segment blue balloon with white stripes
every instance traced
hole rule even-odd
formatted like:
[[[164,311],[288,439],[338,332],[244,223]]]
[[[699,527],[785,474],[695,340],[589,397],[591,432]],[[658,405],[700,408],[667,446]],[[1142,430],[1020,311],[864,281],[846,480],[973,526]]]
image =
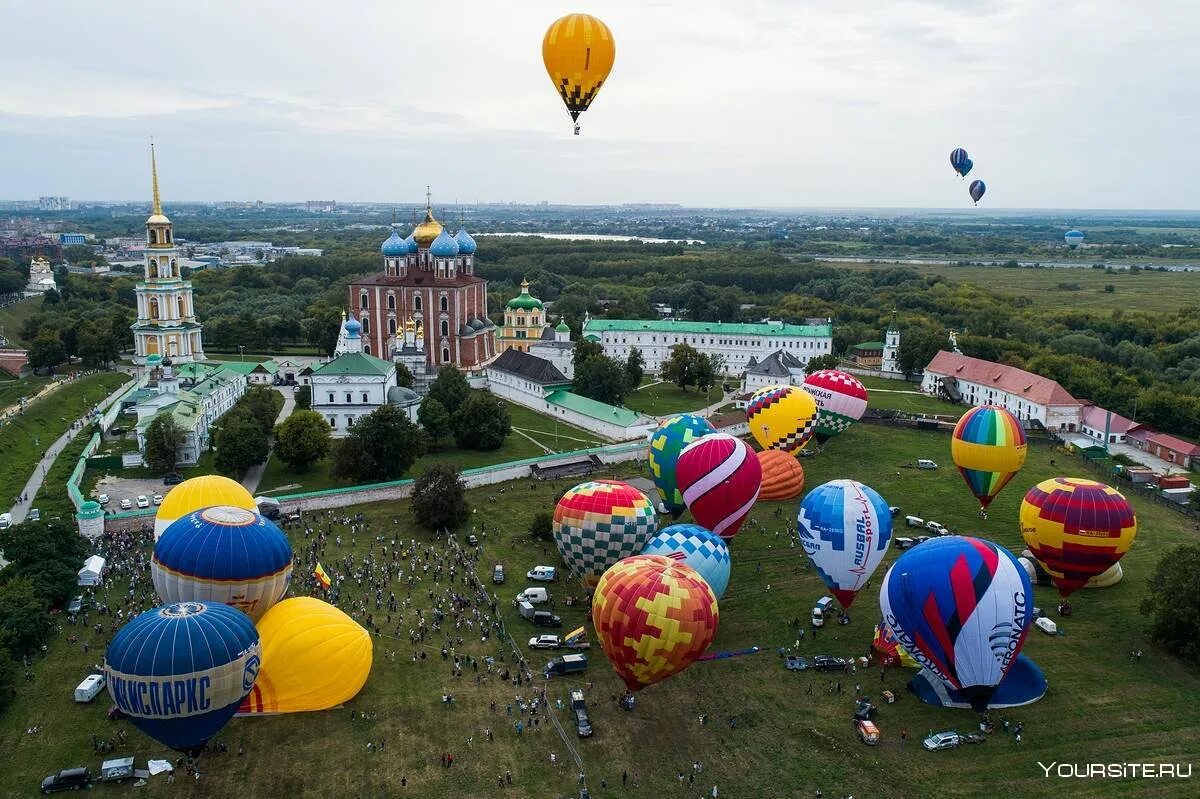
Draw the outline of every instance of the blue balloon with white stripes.
[[[138,615],[118,631],[106,651],[104,669],[108,691],[116,705],[139,730],[163,744],[180,751],[193,752],[203,747],[232,717],[253,686],[261,664],[261,647],[258,632],[248,615],[220,603],[183,602],[157,608]]]
[[[849,608],[858,592],[863,588],[885,555],[892,536],[892,520],[889,506],[882,496],[866,485],[850,479],[838,479],[823,484],[812,490],[801,502],[798,513],[798,532],[804,549],[828,588],[837,597],[843,608]]]
[[[693,524],[675,524],[661,530],[646,543],[640,554],[647,555],[662,555],[681,562],[697,571],[709,585],[718,600],[723,596],[730,578],[731,560],[728,545],[721,537],[701,526]]]

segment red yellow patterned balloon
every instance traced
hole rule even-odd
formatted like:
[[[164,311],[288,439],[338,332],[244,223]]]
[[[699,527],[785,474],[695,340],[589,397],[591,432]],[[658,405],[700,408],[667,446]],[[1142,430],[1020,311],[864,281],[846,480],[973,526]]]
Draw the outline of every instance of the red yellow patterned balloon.
[[[636,691],[680,672],[705,652],[715,636],[718,624],[718,604],[712,589],[698,572],[678,561],[660,555],[642,555],[624,559],[606,571],[600,580],[593,599],[592,618],[603,650],[630,691]]]

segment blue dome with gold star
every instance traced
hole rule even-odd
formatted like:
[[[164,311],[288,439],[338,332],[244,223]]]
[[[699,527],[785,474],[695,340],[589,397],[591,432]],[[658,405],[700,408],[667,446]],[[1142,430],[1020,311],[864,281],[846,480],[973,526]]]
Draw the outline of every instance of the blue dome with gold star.
[[[435,257],[452,257],[458,255],[459,251],[459,245],[456,239],[443,229],[434,240],[430,246],[430,252]]]
[[[397,231],[393,228],[391,234],[388,239],[383,242],[381,246],[381,252],[386,257],[394,257],[407,255],[409,251],[406,241],[399,236]]]
[[[463,226],[456,235],[455,239],[458,244],[460,254],[474,254],[477,248],[477,244]]]

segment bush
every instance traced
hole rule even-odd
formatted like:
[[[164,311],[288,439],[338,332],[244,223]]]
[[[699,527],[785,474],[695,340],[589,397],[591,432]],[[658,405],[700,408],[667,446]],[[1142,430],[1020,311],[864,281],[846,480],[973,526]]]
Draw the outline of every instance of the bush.
[[[410,507],[414,520],[420,525],[430,530],[454,530],[463,524],[470,515],[470,509],[465,498],[465,485],[457,471],[445,464],[433,464],[415,480]]]

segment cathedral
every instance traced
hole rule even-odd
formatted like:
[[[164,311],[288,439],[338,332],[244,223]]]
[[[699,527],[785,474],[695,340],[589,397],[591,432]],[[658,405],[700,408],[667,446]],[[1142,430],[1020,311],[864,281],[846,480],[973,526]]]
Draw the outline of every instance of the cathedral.
[[[464,370],[479,369],[496,356],[496,327],[487,313],[487,281],[474,274],[475,240],[462,228],[453,236],[434,217],[428,201],[424,219],[407,238],[401,238],[395,227],[381,246],[384,270],[349,285],[349,305],[360,323],[363,351],[383,358],[409,361],[419,352],[430,375],[443,365],[452,365]]]

